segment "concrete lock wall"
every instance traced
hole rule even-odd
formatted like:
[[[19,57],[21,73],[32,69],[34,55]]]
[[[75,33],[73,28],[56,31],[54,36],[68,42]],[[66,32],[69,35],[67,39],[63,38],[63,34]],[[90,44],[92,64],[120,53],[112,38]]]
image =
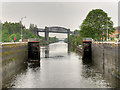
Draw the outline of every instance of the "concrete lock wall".
[[[0,43],[0,90],[2,89],[2,53],[1,55],[2,51],[1,46],[2,46]]]
[[[116,43],[107,43],[103,42],[105,43],[99,42],[93,42],[92,45],[92,58],[93,64],[99,68],[99,69],[103,74],[106,78],[108,80],[113,83],[115,84],[112,86],[116,86],[114,87],[118,86],[119,83],[120,85],[120,82],[117,81],[120,81],[120,65],[119,67],[120,63],[120,59],[119,55],[120,45],[119,43],[115,44]]]
[[[6,79],[16,72],[28,58],[28,44],[26,43],[4,43],[0,46],[0,50],[2,50],[2,52],[0,52],[0,56],[2,56],[2,60],[0,60],[2,65],[2,80],[3,82],[7,80]]]

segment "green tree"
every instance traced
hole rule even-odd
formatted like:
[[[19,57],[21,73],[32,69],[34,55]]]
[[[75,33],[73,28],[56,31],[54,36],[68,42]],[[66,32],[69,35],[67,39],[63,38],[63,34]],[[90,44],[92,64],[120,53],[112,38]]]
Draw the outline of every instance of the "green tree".
[[[2,29],[2,33],[0,31],[0,34],[2,34],[1,37],[2,35],[2,42],[10,42],[14,40],[14,37],[16,37],[16,41],[19,41],[21,38],[21,24],[20,23],[22,22],[17,22],[13,23],[9,22],[6,21],[5,23],[1,24],[0,25],[1,30]],[[23,38],[25,39],[36,38],[40,40],[41,43],[42,41],[42,44],[46,44],[46,42],[44,38],[45,37],[38,36],[37,33],[37,25],[31,24],[30,23],[30,28],[28,29],[25,28],[27,27],[22,28]],[[59,40],[55,37],[50,37],[50,43],[52,43],[57,41]],[[2,28],[1,27],[2,25]]]
[[[14,36],[16,39],[16,34],[13,34],[9,36],[10,41],[14,41]]]
[[[37,25],[31,24],[30,23],[29,30],[30,31],[34,34],[37,35],[37,28],[38,30]]]
[[[9,36],[10,41],[14,41],[14,37],[15,37],[17,42],[21,39],[21,37],[20,33],[15,33],[17,34],[13,34]]]
[[[10,41],[9,37],[9,33],[8,30],[4,29],[3,31],[2,29],[2,42],[9,42]]]
[[[34,32],[34,24],[30,24],[29,29],[33,34]]]
[[[20,33],[16,33],[16,41],[19,41],[21,38],[21,34]]]
[[[87,16],[84,20],[81,26],[80,27],[81,31],[79,32],[82,34],[79,34],[83,36],[81,37],[91,37],[91,38],[100,40],[100,39],[104,33],[105,36],[106,34],[108,29],[108,33],[111,34],[113,32],[114,32],[115,29],[113,27],[113,21],[112,23],[110,16],[109,18],[106,12],[105,12],[101,9],[95,9],[91,11],[90,11]]]

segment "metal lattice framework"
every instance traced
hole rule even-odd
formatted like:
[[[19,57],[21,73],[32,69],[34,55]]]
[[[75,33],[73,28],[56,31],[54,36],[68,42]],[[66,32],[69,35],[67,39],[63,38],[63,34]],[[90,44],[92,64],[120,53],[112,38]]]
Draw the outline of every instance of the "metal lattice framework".
[[[69,52],[70,44],[70,38],[69,37],[71,33],[74,33],[69,30],[71,29],[67,29],[63,27],[59,27],[55,26],[56,27],[45,27],[45,29],[38,28],[37,31],[37,35],[39,36],[38,32],[39,33],[40,32],[45,32],[45,39],[48,45],[49,43],[49,35],[50,31],[52,33],[63,33],[67,34],[68,38],[68,42],[67,40],[68,44],[68,50]]]
[[[70,30],[63,27],[45,27],[45,29],[38,28],[38,32],[46,32],[47,29],[47,32],[56,33],[68,33],[69,31]],[[71,30],[70,33],[72,33]]]

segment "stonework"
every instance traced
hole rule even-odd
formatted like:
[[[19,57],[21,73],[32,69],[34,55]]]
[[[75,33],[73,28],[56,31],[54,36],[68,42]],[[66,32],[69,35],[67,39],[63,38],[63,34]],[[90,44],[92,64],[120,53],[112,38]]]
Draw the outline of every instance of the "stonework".
[[[119,56],[120,46],[117,42],[117,44],[113,43],[104,43],[100,42],[102,43],[92,43],[92,60],[95,66],[97,66],[99,69],[108,80],[118,84],[119,83],[115,81],[117,80],[120,80],[120,65],[119,67],[120,63],[120,58]]]
[[[2,44],[2,45],[0,49],[2,50],[2,53],[0,53],[0,56],[2,56],[2,61],[1,59],[2,63],[2,81],[6,81],[6,79],[12,75],[18,68],[19,70],[19,66],[20,68],[25,61],[26,63],[26,61],[28,58],[28,46],[27,42],[25,43],[8,43],[4,44],[6,43]]]

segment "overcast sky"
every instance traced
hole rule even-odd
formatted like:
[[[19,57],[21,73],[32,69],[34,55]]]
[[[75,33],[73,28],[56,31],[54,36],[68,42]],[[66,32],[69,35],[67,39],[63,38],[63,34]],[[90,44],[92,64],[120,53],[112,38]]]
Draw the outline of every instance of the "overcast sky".
[[[110,0],[106,2],[100,2],[93,0],[93,2],[3,2],[2,5],[2,22],[8,21],[11,22],[19,22],[21,18],[22,17],[26,16],[28,18],[23,19],[23,24],[27,27],[28,27],[30,23],[36,24],[39,28],[43,28],[46,26],[60,26],[68,28],[72,30],[78,29],[82,22],[84,20],[88,13],[90,11],[93,9],[103,9],[107,14],[108,12],[108,16],[111,17],[113,22],[114,22],[114,26],[117,26],[118,24],[118,2],[111,0]],[[54,34],[61,38],[65,36],[66,35],[58,34]],[[53,36],[53,34],[50,35]]]

